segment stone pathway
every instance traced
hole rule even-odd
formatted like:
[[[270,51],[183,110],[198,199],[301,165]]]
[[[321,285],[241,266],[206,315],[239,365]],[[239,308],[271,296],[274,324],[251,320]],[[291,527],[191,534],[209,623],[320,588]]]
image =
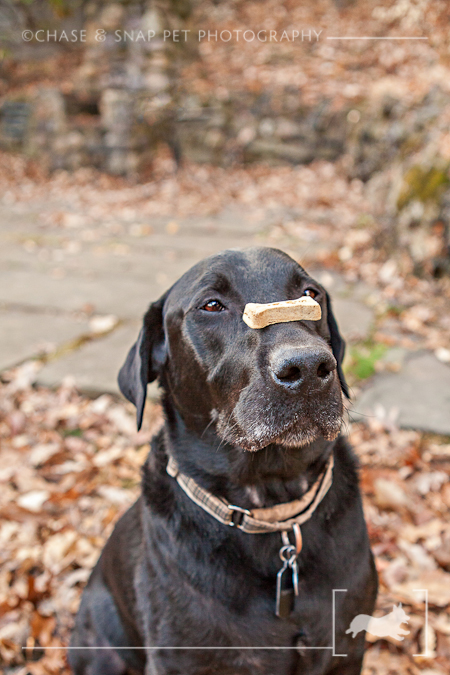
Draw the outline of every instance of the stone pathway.
[[[267,235],[271,227],[283,214],[274,210],[264,215],[228,210],[213,216],[178,219],[168,217],[134,222],[120,214],[99,224],[91,221],[62,200],[57,202],[0,206],[0,370],[5,370],[26,360],[45,355],[46,363],[38,374],[37,383],[56,388],[67,375],[73,377],[77,386],[88,394],[108,393],[119,394],[115,377],[138,333],[141,319],[149,303],[158,297],[183,273],[200,259],[226,248],[271,243]],[[430,354],[413,355],[398,373],[380,374],[367,384],[355,406],[359,414],[395,415],[401,426],[417,428],[450,435],[450,368],[440,363]],[[365,300],[376,291],[363,285],[349,286],[339,275],[318,269],[308,269],[331,293],[339,325],[348,343],[361,341],[372,333],[375,316]],[[294,242],[288,238],[277,241],[277,246],[299,258],[311,253],[311,242]],[[150,397],[157,397],[156,386],[150,388]],[[415,395],[418,387],[422,390],[421,400]],[[59,212],[65,215],[60,223]]]
[[[405,355],[399,372],[379,374],[372,378],[363,390],[355,404],[352,418],[356,421],[361,421],[369,415],[373,415],[389,423],[394,423],[403,428],[412,428],[449,436],[450,432],[450,367],[442,363],[431,353],[420,350]]]

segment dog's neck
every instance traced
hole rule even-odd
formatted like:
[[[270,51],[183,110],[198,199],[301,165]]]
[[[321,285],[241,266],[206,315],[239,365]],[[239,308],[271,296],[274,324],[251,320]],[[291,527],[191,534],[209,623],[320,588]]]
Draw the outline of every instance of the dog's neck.
[[[297,448],[272,444],[254,453],[246,451],[240,447],[225,443],[210,426],[201,437],[195,432],[189,430],[179,415],[175,411],[176,420],[169,416],[164,435],[166,451],[177,461],[181,472],[192,478],[206,490],[244,508],[267,507],[301,498],[314,483],[322,471],[332,450],[333,443],[320,438],[308,445]]]

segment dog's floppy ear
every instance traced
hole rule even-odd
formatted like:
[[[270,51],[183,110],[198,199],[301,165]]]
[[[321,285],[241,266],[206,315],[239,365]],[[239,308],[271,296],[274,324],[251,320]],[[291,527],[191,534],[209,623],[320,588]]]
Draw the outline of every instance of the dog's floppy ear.
[[[337,362],[337,372],[342,389],[346,397],[350,399],[348,387],[342,369],[342,365],[345,353],[345,342],[340,333],[332,310],[330,297],[326,292],[327,306],[327,321],[330,334],[331,346],[333,354]]]
[[[119,372],[118,379],[119,388],[124,396],[136,406],[137,420],[137,429],[141,428],[148,384],[156,379],[165,360],[166,353],[163,323],[163,308],[167,293],[157,301],[151,304],[144,317],[143,324],[136,342],[131,348],[123,365]]]

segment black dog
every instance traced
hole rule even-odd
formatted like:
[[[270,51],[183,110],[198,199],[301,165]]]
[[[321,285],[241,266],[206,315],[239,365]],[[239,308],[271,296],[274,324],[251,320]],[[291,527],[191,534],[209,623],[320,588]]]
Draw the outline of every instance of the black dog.
[[[132,348],[118,377],[121,390],[137,407],[138,427],[142,420],[147,383],[158,378],[163,391],[165,427],[154,439],[143,473],[143,495],[119,521],[90,578],[77,618],[68,659],[75,675],[115,675],[144,673],[148,675],[317,675],[321,674],[358,675],[363,660],[364,632],[354,639],[344,633],[356,615],[373,611],[378,585],[361,506],[355,457],[340,433],[343,410],[342,392],[348,393],[341,366],[345,349],[326,292],[295,261],[277,249],[255,248],[243,251],[230,250],[204,260],[190,270],[148,310],[137,342]],[[246,511],[283,504],[301,498],[320,476],[334,455],[333,484],[302,529],[304,547],[297,558],[299,586],[293,609],[282,618],[275,614],[276,581],[280,566],[281,532],[251,533],[239,529]],[[241,319],[246,302],[266,303],[296,298],[310,294],[323,308],[320,321],[291,321],[253,330]],[[179,471],[225,504],[238,505],[228,528],[190,498],[166,469],[169,456],[178,462]],[[333,589],[348,589],[335,593],[335,611],[333,616]],[[293,585],[287,584],[285,591],[293,597]]]

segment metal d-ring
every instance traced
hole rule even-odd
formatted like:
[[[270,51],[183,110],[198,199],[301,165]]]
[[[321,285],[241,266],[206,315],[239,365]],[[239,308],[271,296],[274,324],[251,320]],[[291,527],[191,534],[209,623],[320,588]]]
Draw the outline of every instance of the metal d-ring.
[[[229,525],[233,527],[237,527],[242,530],[241,526],[244,515],[251,516],[251,511],[248,510],[235,505],[228,505],[228,509],[232,512],[231,516],[231,520],[229,521]],[[234,520],[234,516],[237,512],[239,519],[236,523]]]
[[[294,532],[295,540],[295,546],[294,546],[297,556],[301,552],[303,543],[300,525],[298,523],[294,523],[292,527],[292,531]],[[289,537],[288,531],[284,531],[281,533],[283,545],[287,546],[291,545]]]

